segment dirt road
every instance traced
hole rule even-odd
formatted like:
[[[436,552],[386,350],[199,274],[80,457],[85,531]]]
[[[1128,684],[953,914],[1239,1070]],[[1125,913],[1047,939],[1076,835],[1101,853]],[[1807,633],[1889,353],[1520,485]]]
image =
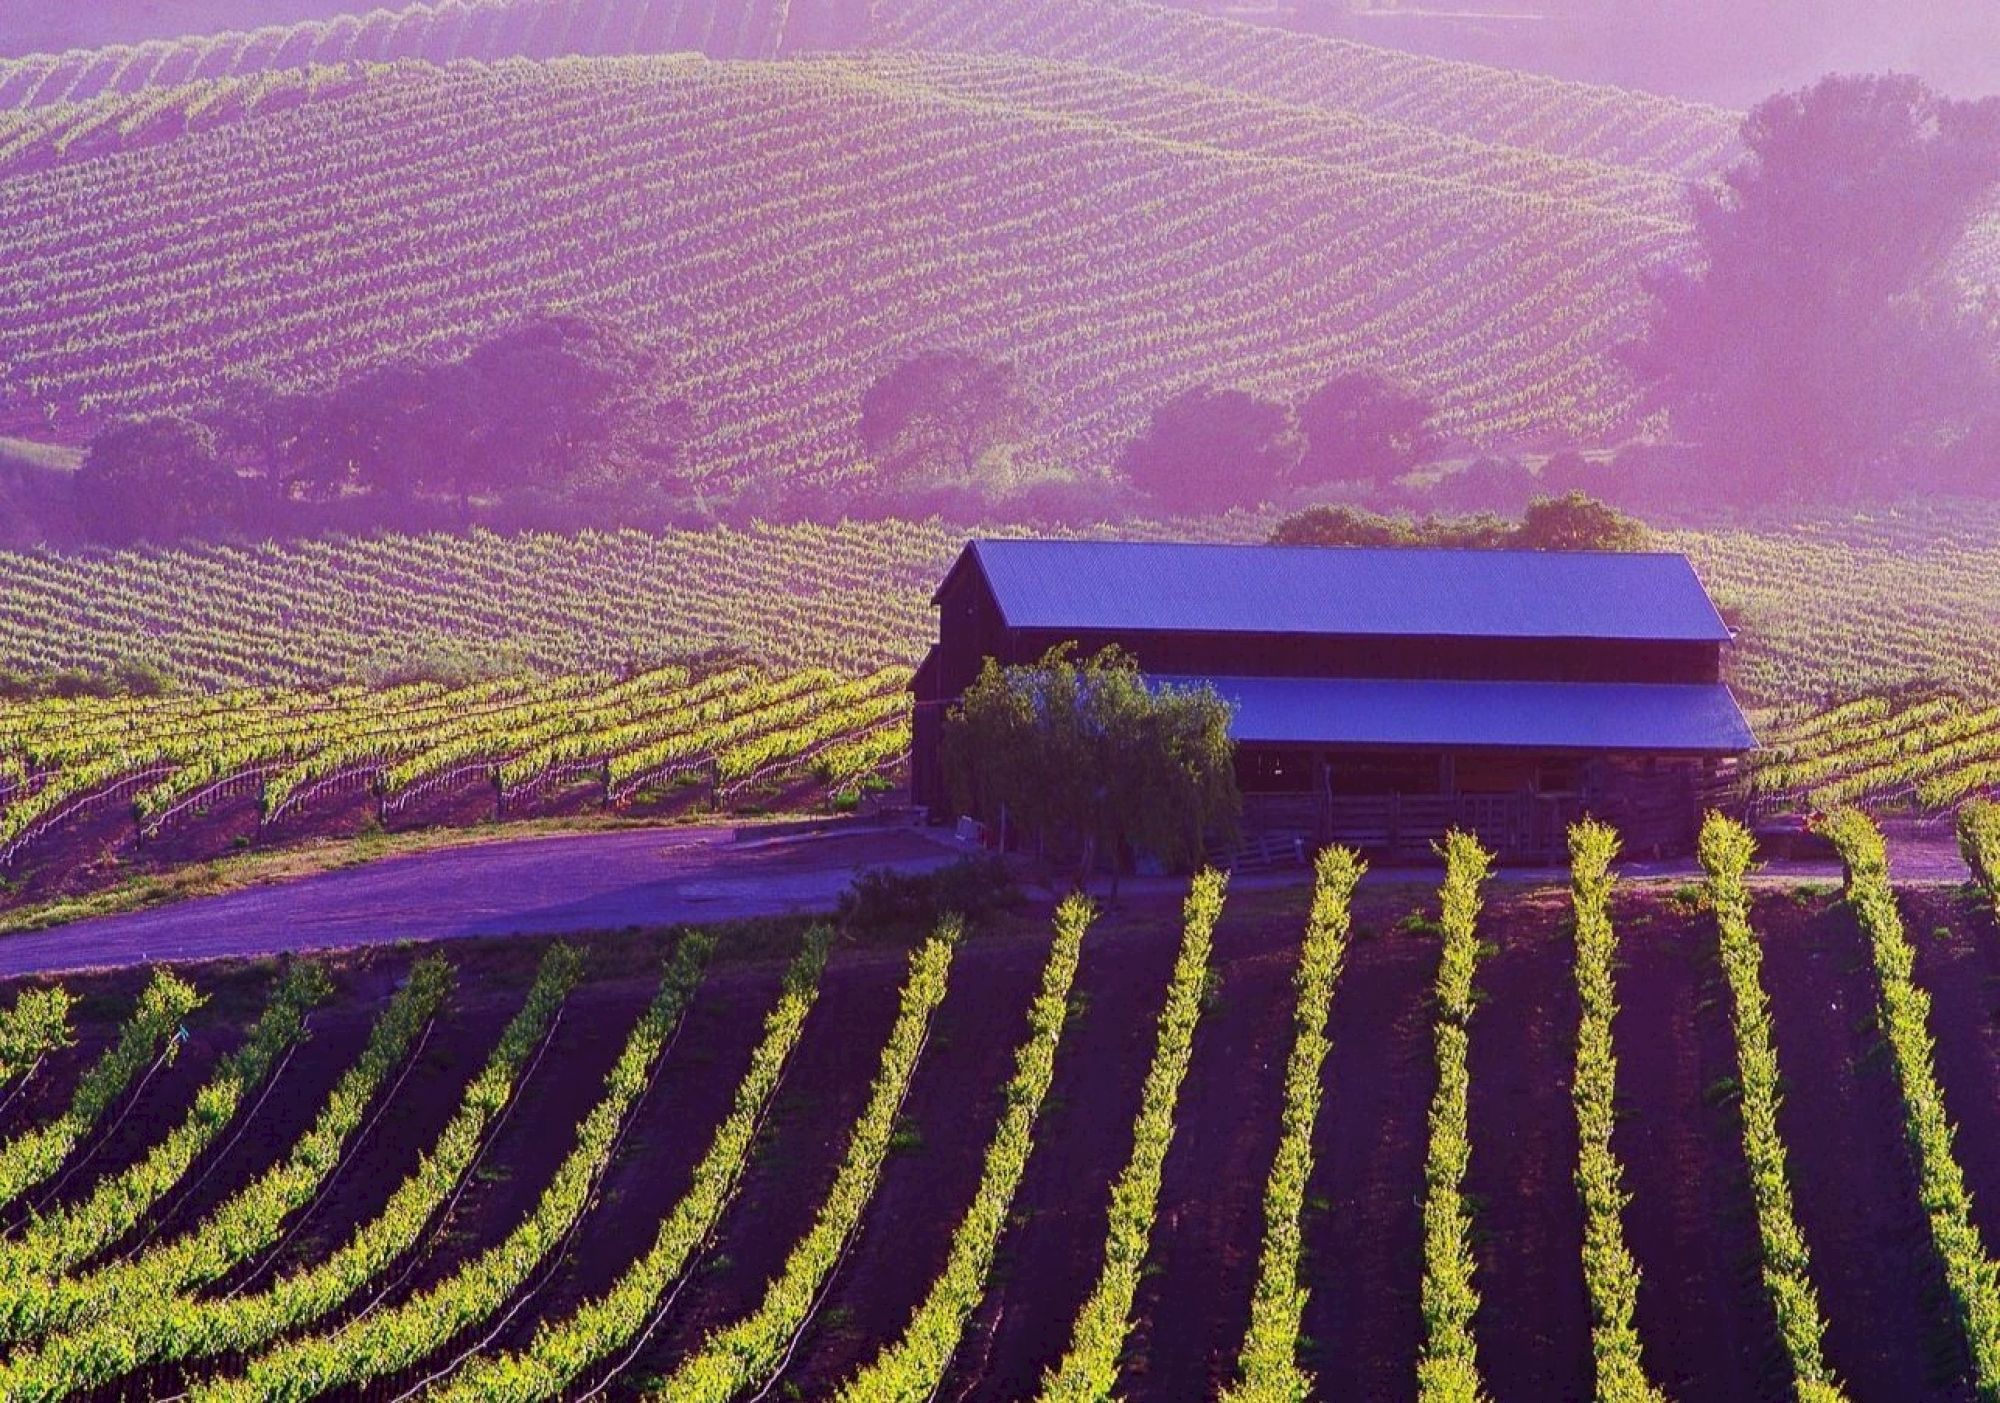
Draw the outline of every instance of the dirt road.
[[[98,968],[465,937],[613,930],[830,910],[859,870],[878,866],[916,872],[948,864],[966,852],[937,829],[864,829],[736,842],[730,828],[641,830],[560,835],[477,843],[379,860],[368,865],[144,911],[88,920],[39,932],[0,937],[0,978]],[[1957,884],[1969,876],[1949,837],[1892,838],[1892,866],[1898,881],[1916,885]],[[1771,882],[1829,882],[1841,876],[1837,862],[1773,862],[1761,875]],[[1622,869],[1629,879],[1686,882],[1701,875],[1692,860],[1632,864]],[[1568,872],[1553,868],[1501,868],[1500,879],[1512,886],[1564,885]],[[1303,867],[1238,876],[1236,889],[1303,884],[1311,875]],[[1371,884],[1433,884],[1433,868],[1382,866],[1370,877]],[[1127,880],[1128,898],[1184,893],[1185,877]]]
[[[359,867],[142,912],[112,916],[0,939],[0,976],[349,947],[369,944],[525,933],[552,934],[735,919],[830,908],[862,867],[926,870],[954,861],[954,848],[916,829],[890,829],[736,842],[728,829],[622,831],[496,841],[390,858]]]

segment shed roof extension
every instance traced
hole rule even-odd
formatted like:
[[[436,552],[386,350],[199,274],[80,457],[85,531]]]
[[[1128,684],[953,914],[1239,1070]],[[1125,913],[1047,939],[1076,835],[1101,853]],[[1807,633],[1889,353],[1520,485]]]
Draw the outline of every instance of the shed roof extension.
[[[1043,630],[1246,633],[1279,635],[1458,637],[1724,643],[1732,635],[1682,554],[1502,551],[1422,548],[1354,548],[983,538],[968,545],[946,582],[969,567],[981,570],[1009,627]]]
[[[1664,684],[1344,679],[1278,677],[1154,677],[1153,684],[1209,684],[1235,709],[1230,732],[1241,743],[1374,747],[1501,748],[1552,751],[1734,755],[1755,748],[1752,731],[1727,687],[1719,684]]]

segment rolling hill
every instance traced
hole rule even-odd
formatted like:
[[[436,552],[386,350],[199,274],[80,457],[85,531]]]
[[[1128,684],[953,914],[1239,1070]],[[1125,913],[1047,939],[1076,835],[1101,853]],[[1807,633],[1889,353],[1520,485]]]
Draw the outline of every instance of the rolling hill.
[[[1342,363],[1374,363],[1436,393],[1448,428],[1473,437],[1617,438],[1644,412],[1611,352],[1639,323],[1639,269],[1685,247],[1677,223],[1617,208],[1616,179],[1550,158],[1537,182],[1515,152],[1486,162],[1431,135],[1418,149],[1448,148],[1437,176],[1388,173],[1393,156],[1277,155],[1228,115],[1206,134],[1053,104],[970,93],[900,57],[726,63],[678,57],[378,68],[279,111],[250,107],[204,131],[11,177],[0,185],[12,215],[0,241],[13,274],[0,299],[0,350],[14,426],[74,435],[103,414],[188,405],[219,370],[251,366],[310,381],[399,353],[448,349],[538,304],[597,308],[629,319],[671,351],[677,387],[703,417],[691,458],[705,476],[836,475],[852,462],[851,424],[862,390],[906,352],[947,342],[1017,359],[1047,391],[1051,458],[1104,465],[1160,399],[1198,379],[1297,395]],[[1400,140],[1396,130],[1353,119],[1349,146]],[[1009,85],[1020,60],[996,59],[982,83]],[[1158,100],[1142,83],[1115,103]]]
[[[1367,113],[1491,142],[1631,164],[1691,178],[1706,175],[1733,154],[1737,119],[1724,109],[1621,90],[1402,54],[1388,49],[1249,26],[1137,0],[1027,0],[1001,7],[960,0],[439,0],[294,24],[29,57],[0,66],[0,106],[37,106],[208,78],[335,63],[600,56],[688,50],[719,58],[773,58],[817,49],[891,46],[1065,59],[1231,88],[1301,105]]]
[[[1615,355],[1643,316],[1642,269],[1686,253],[1683,188],[1728,155],[1732,118],[1714,109],[1436,62],[1112,0],[1012,8],[1008,25],[963,0],[737,6],[628,0],[448,0],[442,4],[230,36],[22,61],[0,70],[0,195],[13,213],[0,243],[14,276],[0,293],[0,429],[77,442],[108,415],[191,405],[219,373],[246,368],[316,382],[388,356],[459,349],[485,329],[542,305],[618,315],[669,352],[675,386],[701,417],[689,458],[705,481],[835,480],[854,469],[853,421],[865,386],[909,352],[948,343],[1018,360],[1047,398],[1043,461],[1101,471],[1162,399],[1204,380],[1295,398],[1337,368],[1370,364],[1420,384],[1440,401],[1445,429],[1475,441],[1620,441],[1646,424],[1649,410]]]

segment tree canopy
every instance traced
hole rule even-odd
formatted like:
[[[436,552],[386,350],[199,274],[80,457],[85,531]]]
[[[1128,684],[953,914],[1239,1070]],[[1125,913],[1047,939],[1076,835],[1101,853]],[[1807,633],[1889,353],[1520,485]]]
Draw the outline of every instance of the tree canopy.
[[[1961,102],[1941,98],[1912,76],[1829,77],[1810,89],[1771,98],[1749,114],[1742,132],[1748,155],[1717,187],[1697,193],[1695,215],[1699,252],[1693,271],[1664,273],[1654,281],[1655,310],[1649,336],[1635,352],[1635,364],[1663,392],[1677,430],[1731,478],[1720,495],[1751,501],[1786,495],[1812,497],[1944,484],[1967,469],[1965,447],[2000,408],[1991,329],[1974,320],[1944,262],[2000,174],[2000,100]]]
[[[1297,476],[1304,483],[1386,479],[1405,473],[1427,459],[1438,446],[1431,424],[1435,408],[1427,398],[1375,371],[1360,370],[1334,375],[1300,405],[1299,420],[1306,445]]]
[[[1268,536],[1269,544],[1299,546],[1404,547],[1426,546],[1477,549],[1496,549],[1633,551],[1647,549],[1652,539],[1644,523],[1582,493],[1571,492],[1559,497],[1540,497],[1530,503],[1518,525],[1484,512],[1470,516],[1413,518],[1383,515],[1345,505],[1322,505],[1299,511],[1281,521]]]
[[[369,496],[403,506],[421,499],[500,499],[512,494],[667,482],[677,475],[688,408],[661,395],[659,354],[614,325],[568,313],[540,313],[496,331],[453,360],[398,359],[368,367],[333,384],[310,389],[251,374],[226,377],[199,411],[110,424],[95,436],[77,484],[78,521],[89,538],[113,542],[282,527],[287,509]]]
[[[1210,836],[1233,833],[1241,805],[1234,775],[1229,707],[1210,688],[1149,687],[1130,656],[1113,647],[1081,661],[1066,643],[1029,667],[1002,667],[991,659],[945,721],[941,755],[960,810],[1035,838],[1043,852],[1075,855],[1080,880],[1091,874],[1101,854],[1113,854],[1114,882],[1120,848],[1153,854],[1169,865],[1187,865],[1200,857]]]
[[[1032,437],[1039,405],[1033,392],[1015,365],[956,348],[923,352],[895,366],[876,381],[863,395],[858,430],[862,447],[881,472],[884,486],[892,488],[975,485],[992,490],[1004,488],[1016,472],[1015,460]]]
[[[1146,429],[1125,448],[1119,471],[1134,487],[1171,512],[1202,513],[1268,500],[1290,480],[1305,446],[1292,409],[1241,390],[1199,385],[1175,396],[1154,411]]]
[[[181,414],[115,421],[94,438],[77,473],[74,490],[79,518],[92,538],[118,545],[137,541],[168,542],[190,534],[230,529],[238,520],[241,503],[236,478],[220,460],[214,434],[204,425]]]

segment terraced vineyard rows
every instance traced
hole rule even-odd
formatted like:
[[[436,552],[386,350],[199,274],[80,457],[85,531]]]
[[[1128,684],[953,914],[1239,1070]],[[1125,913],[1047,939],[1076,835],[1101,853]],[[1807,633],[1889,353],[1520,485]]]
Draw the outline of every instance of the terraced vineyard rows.
[[[697,473],[732,480],[779,471],[819,480],[853,468],[859,395],[898,354],[947,336],[1018,360],[1049,389],[1044,445],[1054,461],[1103,468],[1153,405],[1195,375],[1298,395],[1342,361],[1365,355],[1434,392],[1445,429],[1487,438],[1551,432],[1594,441],[1624,432],[1645,410],[1611,350],[1640,324],[1639,269],[1685,248],[1680,225],[1558,195],[1523,196],[1513,174],[1494,185],[1386,175],[1364,165],[1250,158],[1238,147],[1163,141],[1139,128],[960,98],[834,59],[731,65],[680,59],[579,60],[379,71],[357,87],[258,118],[254,144],[220,129],[7,182],[11,317],[0,318],[14,417],[63,432],[109,413],[190,404],[222,366],[315,380],[399,353],[456,350],[528,301],[569,303],[635,317],[667,350],[677,394],[700,408],[689,459]],[[807,133],[846,152],[838,185],[796,156]],[[198,219],[223,187],[237,216],[226,231]],[[1246,242],[1244,230],[1283,226],[1290,239]],[[1579,189],[1559,171],[1550,189]]]
[[[975,54],[922,50],[889,50],[853,59],[857,71],[1002,108],[1022,108],[1112,125],[1141,135],[1272,159],[1304,161],[1329,168],[1351,168],[1588,203],[1678,224],[1686,218],[1686,183],[1641,167],[1583,155],[1562,156],[1440,130],[1414,115],[1405,118],[1370,109],[1298,104],[1232,86],[1219,77],[1134,71],[999,49]]]
[[[880,0],[866,7],[836,0],[438,0],[312,23],[0,62],[0,108],[36,108],[221,78],[251,77],[320,65],[634,55],[679,51],[733,59],[769,59],[803,50],[893,43],[941,53],[1008,54],[1083,62],[1235,89],[1289,105],[1382,116],[1430,130],[1686,178],[1706,176],[1734,150],[1737,116],[1721,109],[1222,21],[1132,0],[1067,0],[1014,6],[1003,14],[967,0]]]
[[[1425,1303],[1430,1326],[1377,1342],[1379,1366],[1411,1392],[1470,1398],[1480,1380],[1596,1354],[1599,1398],[1674,1396],[1706,1334],[1658,1334],[1655,1292],[1691,1293],[1714,1312],[1740,1298],[1631,1225],[1664,1212],[1685,1232],[1722,1231],[1740,1195],[1755,1208],[1767,1313],[1735,1322],[1758,1348],[1706,1366],[1707,1396],[1845,1398],[1832,1358],[1931,1380],[1940,1399],[1973,1391],[1987,1303],[1979,1222],[1952,1183],[2000,1171],[1985,1111],[1951,1134],[1949,1107],[1971,1092],[1956,1030],[1929,1054],[1923,961],[1912,965],[1864,823],[1845,819],[1852,901],[1754,887],[1747,833],[1719,820],[1705,837],[1710,915],[1663,887],[1608,881],[1615,834],[1579,829],[1572,896],[1486,884],[1484,853],[1461,837],[1441,896],[1407,879],[1363,883],[1349,854],[1327,857],[1316,893],[1264,893],[1224,911],[1220,879],[1203,877],[1182,912],[1144,896],[1105,916],[1078,901],[1008,919],[987,933],[918,935],[907,961],[816,928],[748,949],[698,933],[624,936],[593,951],[552,944],[533,970],[516,947],[373,956],[273,971],[196,969],[173,985],[128,975],[3,1000],[50,1033],[45,1059],[60,1078],[79,1038],[153,1054],[164,988],[206,1062],[107,1090],[120,1121],[97,1152],[76,1145],[60,1209],[12,1240],[0,1389],[15,1399],[61,1399],[120,1384],[153,1395],[302,1397],[359,1390],[455,1399],[550,1399],[590,1392],[727,1399],[824,1384],[818,1353],[840,1340],[845,1399],[922,1399],[981,1353],[982,1311],[1051,1193],[1093,1200],[1044,1289],[1075,1278],[1074,1326],[1035,1346],[1046,1393],[1153,1401],[1189,1395],[1127,1348],[1173,1300],[1140,1287],[1170,1260],[1169,1294],[1203,1275],[1202,1308],[1231,1318],[1205,1361],[1201,1396],[1298,1400],[1346,1337],[1301,1334],[1301,1304],[1322,1290]],[[1856,1109],[1817,1093],[1850,1065],[1788,1055],[1781,1102],[1776,1042],[1797,1053],[1800,1002],[1878,975],[1904,1099],[1871,1102],[1869,1135],[1909,1156],[1903,1172],[1843,1196],[1844,1165],[1808,1158]],[[1853,1252],[1810,1253],[1830,1199],[1952,1282],[1968,1347],[1952,1364],[1922,1332],[1885,1337],[1854,1313]],[[1522,982],[1576,993],[1538,1066],[1576,1058],[1575,1092],[1527,1102],[1497,1142],[1481,1050],[1518,1034],[1474,1012],[1486,985],[1517,1010]],[[1648,1066],[1671,1052],[1631,1037],[1613,971],[1638,958],[1740,1059],[1739,1103],[1683,1078],[1667,1102]],[[1430,1141],[1395,1187],[1411,1213],[1430,1187],[1424,1255],[1304,1252],[1320,1215],[1351,1212],[1361,1127],[1369,1144]],[[1484,1162],[1534,1145],[1588,1234],[1563,1254],[1476,1193]],[[268,1164],[226,1148],[275,1114],[247,1077],[282,1048],[308,1000],[316,1032],[289,1055],[327,1099]],[[1438,1036],[1424,1075],[1360,1120],[1328,1045],[1365,1047],[1414,1017]],[[1740,1125],[1727,1167],[1639,1166],[1620,1103],[1647,1119]],[[862,1081],[849,1134],[776,1135],[806,1104],[783,1093],[788,1068],[832,1064]],[[921,1184],[946,1146],[977,1147],[936,1231],[886,1217],[885,1184]],[[1277,996],[1293,1055],[1244,1060],[1240,1044],[1203,1032],[1234,1000]],[[1515,1333],[1523,1253],[1546,1263],[1546,1286],[1595,1305],[1554,1335]],[[938,1052],[978,1027],[1001,1045],[966,1050],[1005,1090],[989,1101],[936,1083]],[[1380,975],[1415,946],[1438,975],[1436,1008],[1385,999]],[[158,1186],[145,1221],[118,1215],[58,1252],[135,1173]],[[1157,1023],[1093,1028],[1142,968]],[[1658,952],[1718,939],[1731,997],[1702,998],[1702,962]],[[726,1254],[783,1224],[798,1225],[748,1280]],[[1950,939],[1992,945],[1994,907],[1959,904]],[[239,1090],[197,1098],[205,1148],[178,1146],[187,1091],[228,1081]],[[1106,1080],[1078,1061],[1077,1024],[1131,1071]],[[1965,840],[1995,881],[1991,809],[1973,807]],[[645,1157],[692,1135],[708,1148],[659,1181]],[[1799,962],[1801,941],[1864,956],[1860,967]],[[710,1046],[727,1021],[763,1009],[763,1034]],[[182,1211],[174,1186],[211,1178],[210,1209]],[[439,1109],[410,1118],[424,1077],[441,1077]],[[1229,1097],[1182,1094],[1190,1075],[1237,1088]],[[1263,1236],[1260,1271],[1224,1270]],[[702,1308],[711,1293],[751,1303],[746,1315]],[[1776,1387],[1760,1371],[1774,1350],[1792,1366]],[[826,1185],[807,1206],[782,1202],[803,1182]],[[1683,1182],[1685,1204],[1634,1186]],[[1263,1213],[1226,1206],[1263,1188]],[[881,1018],[814,1013],[879,1005]],[[12,1110],[16,1138],[39,1112]],[[472,1241],[440,1237],[448,1216]]]
[[[850,673],[919,659],[931,621],[927,595],[961,539],[938,524],[883,523],[647,534],[633,531],[503,537],[485,533],[298,542],[75,557],[44,553],[0,555],[0,662],[24,670],[107,669],[121,661],[152,662],[186,684],[208,689],[338,685],[371,667],[390,668],[474,636],[497,656],[543,672],[621,670],[659,658],[740,651],[775,667],[826,666]]]
[[[2000,636],[2000,514],[1991,503],[1922,504],[1849,518],[1803,517],[1781,523],[1669,535],[1669,545],[1686,551],[1744,639],[1735,663],[1737,687],[1755,702],[1829,702],[1926,685],[1980,701],[2000,700],[1990,659]]]
[[[1451,133],[1698,179],[1711,174],[1735,154],[1737,118],[1723,109],[1466,64],[1447,63],[1368,46],[1229,21],[1132,0],[1040,0],[998,8],[969,0],[891,0],[881,8],[881,31],[909,48],[1014,53],[1084,62],[1221,85],[1303,106],[1360,111]]]
[[[1883,696],[1868,697],[1822,712],[1809,712],[1770,728],[1749,779],[1751,795],[1761,807],[1823,811],[1856,805],[1875,812],[1936,814],[2000,789],[2000,706],[1973,704],[1948,695],[1916,700],[1893,701]]]
[[[331,688],[469,639],[542,673],[631,670],[652,662],[736,652],[772,668],[828,667],[847,675],[920,660],[936,629],[928,596],[970,532],[930,520],[660,532],[383,537],[74,556],[48,552],[0,553],[0,668],[26,672],[152,664],[183,684],[204,689]],[[1687,552],[1740,631],[1729,658],[1732,684],[1746,704],[1815,713],[1837,700],[1916,686],[1958,693],[1973,707],[1998,701],[1989,660],[2000,644],[2000,509],[1956,502],[1889,521],[1772,521],[1725,531],[1675,531],[1664,543]],[[1120,529],[1126,534],[1261,539],[1269,523],[1249,515],[1205,524],[1181,521]]]
[[[656,669],[623,679],[591,675],[481,683],[450,690],[435,684],[329,693],[243,692],[138,701],[48,701],[0,705],[0,764],[11,778],[0,802],[0,863],[15,864],[39,849],[54,848],[104,814],[126,806],[138,845],[209,826],[215,811],[254,807],[259,834],[275,825],[308,823],[364,793],[381,819],[480,796],[485,815],[522,815],[561,801],[624,806],[678,784],[714,801],[805,786],[820,796],[856,793],[906,756],[909,743],[909,669],[892,666],[851,680],[821,669],[768,678],[749,668],[723,669],[693,683],[682,668]]]
[[[296,24],[0,61],[0,107],[43,108],[153,90],[170,90],[195,80],[248,77],[328,66],[420,60],[439,64],[462,60],[544,59],[567,55],[615,55],[689,51],[720,58],[776,58],[785,39],[787,0],[462,0],[392,6]],[[829,0],[796,8],[833,10]]]

